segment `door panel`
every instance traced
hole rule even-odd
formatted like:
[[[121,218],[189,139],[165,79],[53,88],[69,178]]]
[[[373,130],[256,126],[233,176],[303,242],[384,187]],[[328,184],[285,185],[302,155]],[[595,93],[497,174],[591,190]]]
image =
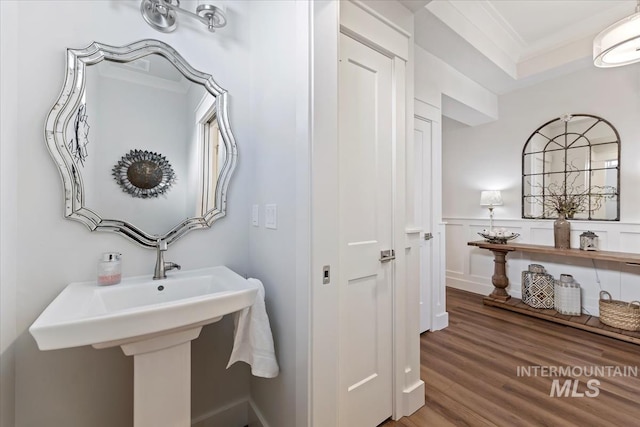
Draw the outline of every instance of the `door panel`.
[[[414,143],[415,199],[415,205],[416,209],[415,216],[423,231],[420,246],[420,332],[423,333],[431,328],[431,289],[433,265],[432,246],[432,240],[424,240],[424,233],[433,232],[432,217],[432,178],[431,174],[432,156],[432,122],[419,118],[414,118]]]
[[[392,249],[392,83],[392,60],[376,51],[342,34],[339,76],[339,133],[340,299],[340,425],[344,427],[374,427],[392,415],[392,276],[393,262],[381,263],[379,259],[381,250]]]

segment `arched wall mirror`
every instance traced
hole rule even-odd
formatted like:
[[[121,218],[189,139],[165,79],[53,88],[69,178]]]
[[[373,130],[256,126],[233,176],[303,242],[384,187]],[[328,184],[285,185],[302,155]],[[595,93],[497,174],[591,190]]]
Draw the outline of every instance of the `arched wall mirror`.
[[[67,49],[67,73],[62,91],[46,121],[45,134],[47,145],[60,171],[63,181],[66,218],[81,221],[92,230],[117,232],[145,247],[156,247],[160,241],[170,244],[190,230],[209,227],[219,218],[225,215],[228,184],[237,160],[237,147],[228,120],[227,92],[214,81],[211,75],[195,70],[170,45],[154,40],[145,40],[117,48],[96,42],[84,49]]]
[[[522,218],[556,218],[561,214],[571,219],[619,221],[620,191],[620,139],[617,130],[606,120],[596,116],[584,114],[565,114],[542,125],[532,133],[524,146],[522,160]]]

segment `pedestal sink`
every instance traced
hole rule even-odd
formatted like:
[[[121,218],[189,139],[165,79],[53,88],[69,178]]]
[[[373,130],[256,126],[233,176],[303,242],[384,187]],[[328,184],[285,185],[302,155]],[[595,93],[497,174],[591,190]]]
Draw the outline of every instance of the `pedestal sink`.
[[[190,426],[190,363],[190,342],[199,336],[202,326],[219,321],[224,315],[240,310],[253,304],[257,291],[256,286],[226,267],[219,266],[205,269],[177,272],[163,280],[155,281],[146,276],[124,279],[119,285],[99,286],[94,282],[73,283],[68,285],[43,312],[29,329],[41,351],[91,345],[97,349],[120,346],[125,354],[134,357],[134,427]]]

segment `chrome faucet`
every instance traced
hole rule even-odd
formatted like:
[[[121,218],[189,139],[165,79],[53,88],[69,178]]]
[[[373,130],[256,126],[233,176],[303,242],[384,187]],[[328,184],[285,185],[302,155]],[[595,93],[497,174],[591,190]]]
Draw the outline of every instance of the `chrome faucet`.
[[[171,262],[164,262],[164,252],[167,251],[167,242],[159,239],[156,246],[157,250],[157,258],[155,267],[154,272],[153,280],[159,280],[166,279],[166,271],[174,269],[180,270],[181,266],[175,263]]]

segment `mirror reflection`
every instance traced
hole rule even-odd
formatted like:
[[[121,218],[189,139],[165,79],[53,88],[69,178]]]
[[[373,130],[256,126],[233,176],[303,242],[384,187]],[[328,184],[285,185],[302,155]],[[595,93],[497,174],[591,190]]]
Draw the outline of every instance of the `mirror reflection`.
[[[201,216],[215,207],[215,189],[219,171],[225,159],[224,145],[218,144],[221,139],[215,112],[215,98],[203,86],[189,81],[166,59],[157,53],[125,63],[106,60],[87,67],[85,91],[77,115],[82,115],[84,157],[80,163],[84,186],[86,207],[104,218],[118,218],[153,234],[162,234],[185,218]],[[114,179],[113,171],[123,157],[129,155],[131,150],[152,153],[164,158],[173,171],[174,177],[168,188],[161,178],[147,179],[147,183],[157,181],[148,191],[161,186],[163,191],[155,197],[135,197]],[[142,182],[145,178],[134,171],[143,169],[159,171],[161,161],[138,159],[138,163],[131,164],[123,175],[124,180],[131,184],[137,175]],[[139,184],[139,189],[149,185]]]
[[[90,229],[117,232],[146,247],[154,247],[163,242],[170,243],[193,229],[208,227],[226,213],[226,190],[237,159],[236,145],[229,126],[227,92],[216,84],[211,76],[194,69],[171,47],[157,40],[145,40],[125,46],[116,47],[95,43],[84,49],[68,49],[67,75],[61,95],[48,116],[45,131],[48,147],[63,177],[66,217],[85,223]]]
[[[620,141],[616,129],[607,121],[597,116],[576,114],[564,116],[544,124],[530,136],[523,150],[523,179],[522,183],[523,199],[523,218],[556,218],[561,214],[572,219],[619,220],[619,165]]]

